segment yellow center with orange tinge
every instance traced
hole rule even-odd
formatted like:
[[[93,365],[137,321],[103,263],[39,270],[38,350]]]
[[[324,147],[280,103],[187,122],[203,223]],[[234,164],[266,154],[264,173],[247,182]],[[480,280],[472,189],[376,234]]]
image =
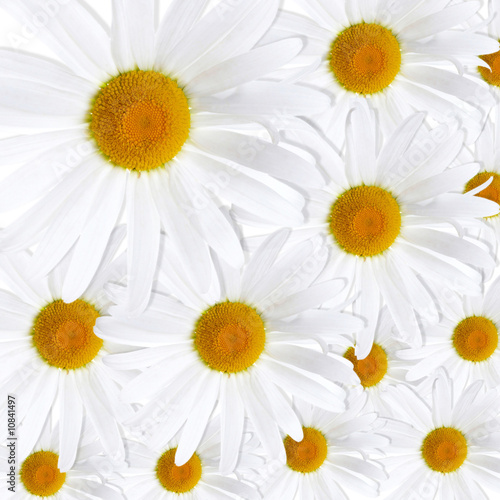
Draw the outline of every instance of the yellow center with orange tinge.
[[[214,305],[204,312],[197,322],[193,335],[195,348],[201,358],[211,369],[227,373],[236,373],[247,369],[257,361],[264,350],[266,338],[265,325],[259,313],[252,307],[242,303],[226,301]]]
[[[493,176],[493,179],[489,186],[488,186],[476,195],[495,202],[500,204],[500,175],[494,172],[484,171],[486,172],[481,172],[476,175],[467,183],[464,191],[468,192],[480,186],[486,182]],[[489,216],[484,218],[498,217],[498,215]]]
[[[181,466],[175,465],[175,454],[178,448],[173,448],[163,453],[157,463],[156,472],[157,477],[160,483],[166,490],[179,494],[188,492],[194,489],[201,479],[202,473],[202,466],[201,461],[197,454],[193,454],[189,461]]]
[[[479,316],[471,316],[463,320],[455,327],[452,338],[454,348],[460,357],[468,361],[479,362],[489,359],[498,347],[498,330],[495,324],[487,318]]]
[[[400,233],[402,221],[399,204],[391,193],[380,187],[361,185],[348,190],[338,197],[332,206],[328,220],[330,231],[335,241],[345,252],[362,257],[371,257],[382,253],[390,248]]]
[[[373,344],[371,351],[365,359],[359,359],[354,355],[355,351],[353,347],[349,348],[343,356],[353,364],[354,370],[360,379],[361,383],[364,388],[375,386],[383,379],[387,372],[388,366],[388,361],[386,353],[382,347],[377,344]]]
[[[104,85],[96,96],[90,114],[90,131],[101,153],[114,165],[137,171],[147,171],[163,166],[174,158],[181,150],[189,136],[191,121],[191,113],[186,96],[175,80],[171,79],[159,72],[135,70],[121,74]]]
[[[49,497],[54,495],[61,489],[65,482],[66,478],[66,473],[61,473],[58,467],[58,462],[59,456],[55,453],[47,451],[38,451],[28,456],[24,461],[21,467],[20,474],[21,481],[28,492],[35,496],[42,497]]]
[[[449,427],[441,427],[430,432],[425,438],[422,445],[421,452],[422,456],[429,468],[435,471],[443,473],[449,473],[458,470],[462,465],[467,457],[468,449],[466,438],[461,432],[456,429]]]
[[[374,94],[383,91],[392,83],[400,71],[402,58],[400,44],[392,31],[380,25],[372,23],[360,23],[349,27],[339,34],[332,44],[329,60],[329,66],[336,79],[346,90],[364,95]]]
[[[33,343],[42,359],[50,365],[62,369],[77,369],[85,366],[96,357],[103,345],[103,340],[96,336],[93,329],[96,321],[100,315],[94,306],[83,300],[79,299],[68,304],[59,299],[44,307],[34,321],[32,336]]]
[[[490,85],[500,87],[500,51],[494,53],[480,56],[480,58],[488,64],[489,68],[478,66],[478,70],[483,79]]]
[[[326,459],[328,451],[328,444],[326,439],[320,431],[310,427],[303,427],[304,436],[302,441],[298,442],[293,440],[290,436],[287,436],[284,441],[288,467],[296,472],[309,473],[316,471],[321,467]]]

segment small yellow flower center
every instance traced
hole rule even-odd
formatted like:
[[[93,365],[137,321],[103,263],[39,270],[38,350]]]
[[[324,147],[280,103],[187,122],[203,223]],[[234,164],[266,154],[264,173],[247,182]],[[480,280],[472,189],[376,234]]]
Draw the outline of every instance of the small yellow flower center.
[[[493,176],[493,179],[490,185],[476,195],[487,199],[500,204],[500,175],[496,173],[492,172],[481,172],[476,175],[466,184],[465,191],[466,192],[473,190],[487,181]],[[498,217],[498,215],[493,215],[485,218]]]
[[[287,436],[284,441],[287,459],[287,463],[288,467],[297,472],[306,473],[310,473],[319,469],[326,459],[328,451],[328,445],[326,439],[322,433],[313,428],[307,427],[303,427],[304,439],[299,442],[294,441],[290,436]]]
[[[176,493],[186,493],[194,489],[200,480],[202,475],[202,466],[201,461],[197,454],[193,454],[188,462],[181,466],[175,466],[175,455],[177,448],[172,448],[164,453],[157,462],[156,473],[158,479],[161,485],[168,491]]]
[[[489,65],[489,69],[482,66],[478,66],[478,70],[483,79],[490,85],[500,87],[500,51],[494,53],[480,56],[480,58],[484,61]]]
[[[79,299],[68,304],[59,299],[44,307],[35,320],[32,332],[34,345],[43,359],[51,366],[64,369],[74,369],[83,367],[92,361],[97,355],[103,345],[103,341],[95,335],[93,330],[96,320],[99,316],[99,312],[91,304]]]
[[[386,353],[382,347],[377,344],[373,344],[373,347],[367,357],[361,360],[356,357],[354,353],[355,351],[353,347],[348,348],[344,356],[347,359],[354,365],[354,370],[360,379],[361,383],[364,388],[375,386],[383,379],[387,372],[388,362]]]
[[[135,70],[118,75],[105,84],[97,94],[91,111],[90,130],[101,153],[114,165],[137,171],[150,170],[164,165],[171,160],[179,153],[189,136],[191,117],[187,99],[183,91],[175,81],[158,72]]]
[[[461,467],[467,456],[467,442],[463,434],[456,429],[448,427],[441,427],[430,432],[424,439],[421,450],[422,456],[429,468],[435,471],[443,473],[449,473],[455,471]]]
[[[346,252],[363,257],[371,257],[382,253],[393,244],[400,232],[401,226],[401,217],[399,204],[389,192],[379,187],[362,185],[351,189],[343,193],[333,204],[328,220],[331,232],[338,245]]]
[[[468,361],[477,362],[485,361],[494,353],[498,346],[498,331],[496,325],[490,320],[484,317],[478,316],[471,316],[461,321],[456,327],[452,337],[453,345],[460,357]]]
[[[197,322],[194,332],[194,345],[201,358],[211,369],[228,373],[236,373],[247,369],[257,361],[264,349],[266,340],[265,325],[259,313],[253,308],[243,303],[226,301],[215,305],[204,312]]]
[[[392,83],[400,70],[401,64],[401,52],[400,45],[395,35],[388,29],[374,23],[360,23],[349,27],[339,34],[331,46],[330,61],[330,67],[336,79],[346,90],[364,95],[377,93],[382,91]]]
[[[56,494],[65,483],[66,473],[61,473],[57,465],[59,456],[52,452],[44,451],[40,451],[32,454],[27,457],[21,466],[20,477],[23,484],[27,491],[33,495],[41,497],[48,497]]]

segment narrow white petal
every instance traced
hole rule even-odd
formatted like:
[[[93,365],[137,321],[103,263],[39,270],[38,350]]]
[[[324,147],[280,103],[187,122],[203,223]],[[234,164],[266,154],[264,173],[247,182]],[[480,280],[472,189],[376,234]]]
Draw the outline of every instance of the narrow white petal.
[[[152,197],[148,178],[141,178],[131,175],[127,187],[128,242],[127,249],[128,287],[128,301],[127,308],[131,316],[135,316],[143,312],[149,301],[158,260],[160,241],[160,217]]]
[[[62,473],[70,470],[75,462],[80,436],[83,418],[83,408],[75,379],[73,370],[69,370],[65,375],[60,377],[59,384],[59,396],[61,403],[61,410],[59,422],[59,441],[60,445],[58,466]]]

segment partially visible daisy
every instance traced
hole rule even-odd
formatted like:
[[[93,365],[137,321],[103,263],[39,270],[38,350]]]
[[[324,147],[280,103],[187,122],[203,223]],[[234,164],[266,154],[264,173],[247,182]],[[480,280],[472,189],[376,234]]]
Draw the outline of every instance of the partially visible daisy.
[[[304,438],[298,441],[289,436],[284,437],[284,443],[286,454],[286,464],[277,465],[274,473],[261,488],[265,499],[310,500],[322,500],[329,498],[348,500],[348,492],[371,497],[377,496],[379,482],[387,478],[380,463],[370,459],[369,455],[377,450],[387,448],[390,439],[376,432],[380,424],[375,413],[368,413],[364,408],[367,400],[366,393],[350,399],[348,408],[344,413],[334,414],[299,402],[297,406],[303,428]]]
[[[109,485],[108,478],[103,476],[103,470],[111,471],[115,465],[100,453],[100,446],[94,441],[92,432],[84,436],[77,450],[75,461],[71,468],[63,472],[58,465],[60,454],[59,434],[56,427],[54,431],[50,431],[50,425],[45,425],[39,439],[29,454],[16,464],[15,494],[8,497],[14,500],[40,500],[40,498],[49,498],[55,500],[92,500],[99,498],[110,500],[126,500],[119,488]],[[2,470],[7,470],[8,451],[5,446],[0,446],[0,461]],[[21,436],[26,429],[22,427],[19,431]]]
[[[490,90],[495,97],[500,101],[500,52],[498,49],[487,52],[482,52],[480,56],[481,61],[480,64],[475,66],[475,70],[473,74],[488,84]],[[500,6],[496,0],[489,0],[488,5],[488,14],[487,33],[493,41],[500,41]]]
[[[89,419],[107,453],[119,459],[124,453],[118,421],[131,415],[131,408],[119,400],[119,385],[121,376],[102,363],[102,356],[112,347],[95,334],[94,327],[97,318],[106,314],[110,303],[102,288],[104,283],[121,275],[126,267],[122,258],[110,263],[124,235],[123,226],[113,233],[100,268],[84,294],[71,303],[65,303],[60,297],[70,255],[44,279],[34,279],[27,271],[30,260],[28,253],[0,255],[0,275],[9,286],[10,291],[0,290],[0,331],[1,361],[0,387],[18,395],[20,403],[19,421],[23,427],[23,434],[19,444],[19,453],[26,456],[37,440],[48,417],[52,414],[60,420],[58,466],[62,472],[68,471],[74,463],[82,430],[84,415]]]
[[[431,408],[416,393],[406,386],[392,387],[391,402],[399,414],[400,420],[389,420],[383,431],[391,438],[391,457],[381,459],[387,466],[390,477],[385,486],[387,491],[394,490],[392,494],[386,496],[387,500],[399,500],[415,494],[422,497],[440,500],[487,500],[483,487],[496,491],[500,488],[500,459],[495,451],[500,437],[498,426],[491,425],[499,415],[500,401],[498,391],[482,392],[482,381],[475,382],[462,393],[454,392],[452,382],[442,370],[434,382]]]
[[[190,275],[170,264],[178,261],[178,249],[167,241],[163,247],[163,261],[160,270],[160,289],[169,294],[154,293],[148,309],[139,317],[128,319],[120,313],[120,307],[114,308],[111,317],[98,318],[96,328],[102,338],[125,345],[145,347],[138,351],[107,356],[105,363],[117,369],[143,371],[123,389],[124,400],[147,403],[129,423],[139,425],[162,401],[171,409],[148,441],[151,446],[164,446],[183,426],[175,459],[176,465],[182,465],[188,461],[197,447],[218,400],[221,414],[221,472],[230,472],[235,466],[242,437],[244,419],[247,414],[271,459],[278,457],[283,450],[280,429],[298,440],[302,439],[302,426],[288,398],[289,393],[329,411],[344,410],[345,391],[333,382],[355,383],[358,379],[346,358],[320,352],[316,338],[321,342],[321,334],[304,331],[302,315],[326,302],[343,302],[340,293],[345,286],[344,280],[319,281],[326,257],[322,249],[310,240],[281,253],[290,231],[283,230],[271,235],[254,253],[244,269],[233,269],[214,258],[214,278],[210,292],[205,294],[187,285]],[[362,321],[337,309],[332,303],[329,319],[331,329],[358,331],[363,325]],[[118,306],[125,300],[126,291],[114,286],[109,292]]]
[[[401,358],[418,362],[407,372],[407,379],[412,381],[426,379],[431,380],[437,367],[444,367],[453,380],[458,391],[462,390],[466,385],[479,380],[484,381],[487,388],[494,388],[500,384],[500,354],[499,339],[500,317],[500,277],[487,286],[487,292],[481,297],[468,297],[449,291],[439,297],[440,307],[443,314],[442,319],[438,325],[425,327],[425,345],[419,349],[402,350],[398,353]]]
[[[347,149],[344,161],[323,141],[323,166],[331,181],[323,190],[309,190],[308,224],[303,231],[308,237],[312,232],[325,238],[330,249],[329,276],[346,276],[356,291],[362,292],[353,305],[354,312],[367,319],[367,329],[356,338],[356,356],[361,359],[368,355],[372,347],[377,317],[383,297],[403,340],[420,345],[419,315],[431,322],[438,319],[434,300],[422,280],[437,278],[441,282],[455,288],[460,281],[470,294],[479,294],[482,275],[475,268],[493,270],[495,261],[473,240],[453,234],[463,220],[473,226],[476,218],[498,215],[499,204],[473,195],[473,191],[463,194],[463,185],[479,171],[479,165],[472,163],[449,168],[463,147],[463,132],[453,127],[445,127],[427,132],[422,130],[423,113],[414,115],[402,123],[392,137],[379,142],[377,122],[367,104],[360,101],[347,120]]]
[[[256,500],[260,498],[256,488],[250,482],[242,481],[238,478],[246,469],[246,465],[239,463],[245,461],[254,451],[247,441],[242,444],[237,468],[231,476],[221,475],[218,469],[220,456],[220,432],[210,425],[203,438],[190,458],[184,465],[176,466],[174,459],[178,444],[177,436],[166,444],[160,452],[137,442],[125,441],[129,469],[125,471],[123,481],[119,481],[128,499],[145,500],[153,498],[157,500],[177,500],[181,498],[188,498],[192,500]]]
[[[475,145],[475,160],[481,164],[481,168],[479,172],[465,184],[464,189],[465,192],[473,191],[476,195],[490,200],[500,204],[500,103],[494,107],[491,114],[494,120],[488,119],[484,128]],[[495,248],[500,237],[500,217],[495,216],[484,218],[485,224],[493,229],[494,237],[490,237],[490,233],[486,228],[482,228],[478,235],[480,239],[487,241]],[[491,182],[484,190],[477,189],[487,181]]]
[[[141,312],[148,303],[159,253],[161,228],[184,250],[179,266],[196,268],[191,285],[206,291],[210,284],[209,248],[215,250],[230,266],[240,266],[244,259],[239,238],[219,208],[222,203],[232,203],[253,218],[282,226],[294,226],[302,221],[303,196],[288,185],[322,185],[322,179],[314,164],[252,133],[240,132],[250,124],[273,122],[273,118],[314,113],[328,107],[330,98],[312,89],[260,79],[293,58],[302,48],[302,41],[295,39],[253,48],[273,22],[280,0],[258,0],[233,7],[221,2],[206,14],[207,1],[173,2],[157,28],[156,1],[114,0],[111,29],[81,1],[64,2],[38,35],[64,64],[29,54],[5,49],[0,50],[1,115],[9,126],[20,125],[28,134],[1,141],[3,165],[23,165],[0,184],[0,210],[11,210],[32,201],[19,218],[0,232],[0,249],[12,252],[37,245],[29,270],[36,276],[45,276],[74,245],[75,249],[62,290],[62,297],[67,303],[76,300],[89,284],[98,266],[112,231],[123,212],[127,225],[129,291],[128,308],[132,315]],[[43,0],[26,0],[22,2],[1,2],[1,6],[24,23],[31,22],[45,7]],[[32,127],[45,129],[42,133],[31,133]]]
[[[383,416],[391,416],[392,408],[386,404],[384,396],[387,387],[392,384],[406,383],[405,376],[410,364],[398,357],[398,351],[407,346],[400,341],[397,329],[386,307],[381,310],[377,321],[377,325],[375,330],[373,346],[368,356],[359,360],[355,354],[355,340],[353,335],[347,335],[340,337],[331,347],[332,351],[343,356],[353,364],[354,370],[361,382],[352,389],[357,393],[364,392],[367,396],[369,408]]]
[[[462,25],[473,17],[482,5],[477,1],[458,2],[426,0],[411,2],[389,2],[385,0],[357,1],[299,0],[299,4],[309,18],[286,12],[280,13],[275,28],[279,37],[298,33],[309,39],[306,48],[298,63],[306,66],[306,76],[300,74],[301,78],[334,94],[336,98],[335,106],[320,119],[326,134],[337,145],[343,144],[345,119],[353,102],[360,97],[365,98],[377,109],[384,130],[392,132],[402,120],[416,111],[425,111],[440,122],[445,122],[456,116],[472,134],[467,138],[473,143],[480,130],[480,121],[485,109],[489,109],[495,102],[484,87],[458,73],[454,65],[460,67],[465,63],[480,63],[479,55],[497,51],[499,47],[498,41],[477,32],[479,25],[468,30]]]

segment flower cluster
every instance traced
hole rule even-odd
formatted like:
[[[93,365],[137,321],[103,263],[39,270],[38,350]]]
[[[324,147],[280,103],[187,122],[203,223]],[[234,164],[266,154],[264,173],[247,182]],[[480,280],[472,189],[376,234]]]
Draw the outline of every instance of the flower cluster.
[[[0,167],[0,212],[5,217],[0,230],[0,381],[8,440],[0,445],[0,461],[7,474],[1,498],[76,500],[313,500],[374,498],[458,500],[495,499],[500,486],[500,279],[497,272],[500,231],[500,9],[495,0],[486,5],[477,0],[258,0],[242,2],[235,0],[113,0],[110,24],[95,12],[104,6],[90,0],[0,0],[0,9],[18,23],[7,36],[12,46],[0,48]]]

